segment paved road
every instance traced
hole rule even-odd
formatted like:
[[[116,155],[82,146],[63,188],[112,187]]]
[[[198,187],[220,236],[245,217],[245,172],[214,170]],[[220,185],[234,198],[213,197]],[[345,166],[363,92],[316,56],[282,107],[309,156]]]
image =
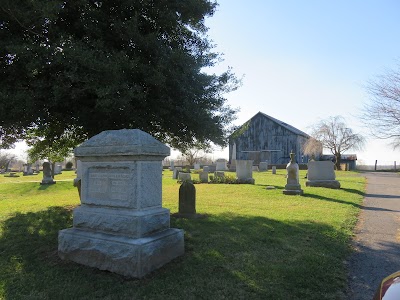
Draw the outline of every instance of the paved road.
[[[371,300],[380,282],[380,280],[394,272],[400,270],[400,176],[395,173],[369,172],[365,174],[367,178],[367,184],[366,193],[362,209],[355,233],[354,243],[355,251],[349,261],[349,284],[346,299],[353,300],[362,300],[366,299]]]

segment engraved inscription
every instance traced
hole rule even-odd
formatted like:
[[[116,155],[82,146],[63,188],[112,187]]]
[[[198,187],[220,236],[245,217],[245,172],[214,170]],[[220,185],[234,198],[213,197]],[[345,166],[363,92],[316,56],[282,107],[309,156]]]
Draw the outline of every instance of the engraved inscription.
[[[88,195],[90,199],[107,200],[117,200],[124,201],[128,200],[129,192],[129,184],[130,174],[126,173],[122,173],[99,171],[92,171],[89,175],[89,184]]]

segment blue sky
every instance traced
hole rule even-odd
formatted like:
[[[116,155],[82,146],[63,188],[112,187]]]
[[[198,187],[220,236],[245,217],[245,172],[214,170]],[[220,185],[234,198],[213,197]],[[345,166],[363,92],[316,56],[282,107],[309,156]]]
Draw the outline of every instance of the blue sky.
[[[235,124],[240,125],[260,111],[279,119],[309,133],[311,125],[330,116],[341,115],[355,132],[364,134],[369,138],[365,150],[357,153],[360,159],[370,162],[375,159],[389,161],[400,160],[400,151],[392,151],[387,141],[377,140],[368,136],[368,130],[359,121],[360,111],[368,98],[365,88],[366,83],[388,69],[397,67],[400,57],[400,39],[398,39],[400,2],[387,0],[373,1],[311,1],[218,0],[219,6],[214,16],[205,21],[209,29],[208,34],[216,45],[215,51],[224,53],[224,61],[213,70],[218,73],[230,66],[239,77],[244,75],[242,88],[227,95],[228,102],[232,107],[241,107]]]

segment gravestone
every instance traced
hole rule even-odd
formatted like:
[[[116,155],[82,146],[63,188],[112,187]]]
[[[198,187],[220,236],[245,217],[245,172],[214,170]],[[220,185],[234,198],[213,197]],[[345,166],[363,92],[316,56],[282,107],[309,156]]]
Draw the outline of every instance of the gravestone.
[[[39,184],[43,185],[50,184],[54,184],[57,183],[53,180],[51,172],[51,164],[48,162],[44,162],[42,166],[43,170],[43,178],[41,183]]]
[[[232,151],[231,162],[229,167],[229,171],[235,172],[236,170],[236,143],[234,143],[232,147]]]
[[[225,177],[225,173],[221,171],[215,171],[214,173],[214,177],[217,178],[224,179]]]
[[[258,166],[252,166],[252,171],[259,171],[259,170]]]
[[[200,168],[200,164],[196,163],[195,165],[194,163],[194,170],[199,170]]]
[[[215,171],[226,171],[228,170],[227,165],[227,161],[224,159],[218,159],[216,162],[216,167]]]
[[[209,173],[204,171],[199,173],[199,178],[200,182],[204,183],[208,183],[209,177]]]
[[[183,182],[186,181],[191,181],[191,174],[189,173],[183,172],[179,172],[178,177],[179,180]]]
[[[33,175],[33,172],[32,165],[33,164],[29,163],[27,165],[27,175]]]
[[[174,161],[172,160],[170,162],[170,166],[169,168],[172,172],[174,169]]]
[[[302,195],[303,191],[299,183],[299,167],[295,160],[295,155],[292,151],[290,154],[290,161],[287,165],[286,167],[287,173],[287,184],[285,185],[285,189],[283,190],[283,194],[288,195]]]
[[[76,158],[81,161],[81,205],[73,210],[73,228],[65,229],[59,232],[58,254],[61,258],[99,269],[106,270],[130,277],[140,278],[184,253],[183,230],[170,228],[170,211],[162,207],[162,174],[161,170],[162,160],[170,154],[170,149],[143,131],[136,129],[124,129],[105,131],[93,137],[74,150]]]
[[[173,175],[172,178],[174,179],[178,179],[178,174],[182,171],[182,167],[175,167],[173,171]]]
[[[204,166],[203,169],[203,171],[208,173],[209,171],[210,173],[210,169],[209,166]]]
[[[248,183],[253,184],[256,182],[253,178],[253,170],[252,168],[253,164],[253,160],[236,160],[236,176],[239,183]]]
[[[187,217],[194,216],[196,213],[196,193],[195,186],[189,181],[184,181],[180,187],[179,192],[179,215],[182,216],[189,216]]]
[[[264,162],[260,162],[259,165],[259,171],[267,171],[268,169],[268,162],[266,161]]]
[[[55,175],[62,174],[62,165],[58,163],[56,163],[54,167],[54,173]]]
[[[272,174],[276,174],[276,166],[272,166]]]
[[[335,189],[340,189],[340,182],[336,180],[335,181],[334,163],[330,161],[310,161],[308,164],[308,168],[306,186],[311,187],[323,187]]]

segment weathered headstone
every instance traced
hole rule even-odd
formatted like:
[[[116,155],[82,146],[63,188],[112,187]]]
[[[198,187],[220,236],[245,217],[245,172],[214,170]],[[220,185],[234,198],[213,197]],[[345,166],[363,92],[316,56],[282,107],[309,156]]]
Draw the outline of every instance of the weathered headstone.
[[[252,168],[253,164],[253,160],[236,160],[236,176],[239,183],[248,183],[253,184],[256,182],[253,178],[253,170]]]
[[[266,161],[262,162],[260,162],[259,165],[259,171],[267,171],[268,169],[268,162]]]
[[[219,178],[221,179],[225,178],[225,173],[222,171],[215,171],[214,174],[215,178]]]
[[[170,228],[170,214],[168,209],[162,208],[162,174],[161,170],[162,160],[170,154],[170,149],[143,131],[136,129],[117,130],[105,131],[93,137],[75,149],[75,157],[82,161],[81,205],[73,210],[73,228],[61,230],[59,234],[59,241],[58,252],[61,258],[103,270],[107,270],[126,276],[140,278],[184,253],[183,230]]]
[[[183,181],[182,185],[180,186],[179,193],[179,215],[183,216],[185,215],[189,217],[196,214],[196,193],[195,186],[189,181]]]
[[[178,179],[178,174],[182,171],[182,167],[175,167],[173,171],[173,175],[172,178],[174,179]]]
[[[228,170],[227,165],[227,161],[224,159],[218,159],[216,162],[216,171],[226,171]]]
[[[200,164],[196,163],[195,165],[194,163],[194,170],[199,170],[200,168]]]
[[[204,166],[203,169],[203,171],[208,173],[209,171],[210,173],[210,169],[209,166]]]
[[[51,166],[49,162],[44,162],[42,166],[43,170],[43,178],[41,183],[40,183],[41,185],[52,184],[57,183],[53,180],[51,172]]]
[[[292,151],[290,154],[290,161],[287,165],[286,167],[287,173],[287,184],[285,185],[285,189],[283,190],[283,194],[288,195],[302,195],[303,191],[299,183],[299,167],[295,160],[295,155]]]
[[[189,173],[183,172],[179,172],[178,177],[179,180],[183,182],[186,181],[191,181],[191,174]]]
[[[60,163],[56,163],[54,167],[54,173],[55,175],[62,174],[62,165]]]
[[[313,187],[323,187],[336,189],[340,189],[340,182],[335,179],[334,164],[330,161],[310,161],[308,164],[308,171],[307,176],[308,180],[306,182],[306,186]]]
[[[252,166],[252,171],[259,171],[259,170],[258,166]]]
[[[200,182],[204,183],[208,183],[209,177],[209,173],[204,171],[199,173],[199,178]]]
[[[171,160],[170,162],[170,166],[169,168],[172,172],[174,169],[174,160]]]
[[[272,174],[276,174],[276,166],[272,166]]]

